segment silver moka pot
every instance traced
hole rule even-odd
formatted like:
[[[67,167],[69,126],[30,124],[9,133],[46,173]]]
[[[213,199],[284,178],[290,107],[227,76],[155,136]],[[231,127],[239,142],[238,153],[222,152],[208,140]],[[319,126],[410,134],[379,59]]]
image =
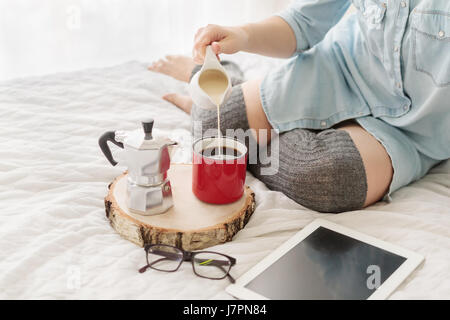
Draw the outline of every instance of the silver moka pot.
[[[167,138],[153,138],[152,133],[154,119],[149,119],[142,122],[143,130],[141,129],[128,132],[122,131],[109,131],[104,133],[99,139],[99,145],[102,151],[105,156],[114,167],[117,164],[112,155],[107,142],[109,141],[124,149],[125,155],[125,163],[128,168],[127,195],[127,205],[130,211],[136,213],[143,215],[154,215],[162,213],[166,211],[173,205],[171,185],[167,175],[170,165],[169,147],[178,144]]]

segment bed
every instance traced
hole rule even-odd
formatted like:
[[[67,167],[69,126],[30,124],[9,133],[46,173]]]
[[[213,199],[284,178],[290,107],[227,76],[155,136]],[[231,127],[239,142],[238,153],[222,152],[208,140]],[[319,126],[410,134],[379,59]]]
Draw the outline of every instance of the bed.
[[[118,129],[128,130],[136,128],[144,117],[155,117],[155,132],[179,140],[180,148],[174,155],[173,162],[190,162],[189,116],[160,98],[169,91],[186,92],[186,84],[146,70],[146,63],[133,61],[116,66],[13,80],[0,83],[0,299],[232,299],[224,290],[228,280],[213,281],[196,277],[187,263],[174,273],[164,273],[151,270],[141,275],[137,270],[146,263],[143,249],[120,237],[110,226],[106,217],[103,201],[109,183],[124,170],[123,166],[111,167],[98,148],[97,139],[104,131]],[[395,192],[391,203],[381,202],[363,210],[348,212],[336,215],[316,213],[297,204],[282,194],[268,190],[263,183],[248,174],[247,181],[256,194],[256,210],[246,227],[235,236],[233,241],[210,248],[237,258],[237,265],[230,270],[233,277],[238,277],[315,218],[323,218],[422,254],[427,260],[391,295],[391,299],[450,299],[450,161],[445,161],[436,167],[425,177]],[[242,54],[231,58],[240,63],[248,79],[260,75],[281,61]],[[120,159],[120,152],[114,154]]]

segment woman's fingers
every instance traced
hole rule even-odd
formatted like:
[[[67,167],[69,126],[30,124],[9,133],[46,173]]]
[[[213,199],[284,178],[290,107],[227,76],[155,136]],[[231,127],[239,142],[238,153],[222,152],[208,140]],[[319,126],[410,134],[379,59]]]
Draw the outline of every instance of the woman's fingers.
[[[205,56],[206,48],[211,42],[212,41],[205,37],[195,43],[193,50],[193,58],[194,62],[198,64],[202,64]]]
[[[217,55],[219,55],[221,52],[221,46],[219,42],[212,42],[211,45],[213,52]]]
[[[196,34],[194,39],[193,54],[193,58],[194,62],[198,64],[202,64],[205,56],[206,46],[213,44],[213,50],[217,55],[222,52],[220,42],[222,40],[230,35],[230,33],[227,28],[222,27],[215,25],[210,25],[199,29]]]
[[[198,30],[194,38],[194,44],[192,54],[194,62],[198,64],[202,64],[205,56],[206,46],[211,45],[213,50],[216,55],[223,53],[232,54],[245,49],[248,42],[248,35],[241,27],[224,27],[216,25],[207,25],[207,26]]]

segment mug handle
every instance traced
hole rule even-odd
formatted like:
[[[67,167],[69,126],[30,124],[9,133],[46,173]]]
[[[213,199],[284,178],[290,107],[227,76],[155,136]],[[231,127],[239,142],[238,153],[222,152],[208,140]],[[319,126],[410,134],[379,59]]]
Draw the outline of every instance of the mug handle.
[[[118,162],[114,160],[111,151],[107,142],[109,141],[113,143],[119,147],[123,149],[124,148],[123,143],[119,142],[115,140],[115,132],[113,131],[107,131],[109,132],[105,132],[99,139],[98,142],[101,149],[103,153],[107,159],[113,166],[117,165]]]

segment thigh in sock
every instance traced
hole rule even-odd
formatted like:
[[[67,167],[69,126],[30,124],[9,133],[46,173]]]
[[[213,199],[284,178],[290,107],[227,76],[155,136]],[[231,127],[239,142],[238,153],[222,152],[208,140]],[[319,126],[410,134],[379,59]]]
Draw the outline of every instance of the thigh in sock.
[[[278,143],[278,148],[272,148],[268,145],[267,152],[270,161],[267,165],[265,160],[259,159],[258,163],[248,165],[248,169],[270,189],[280,191],[301,205],[320,212],[330,212],[335,213],[352,210],[361,209],[365,201],[367,190],[367,183],[364,165],[359,152],[349,134],[341,130],[330,129],[318,132],[304,129],[295,129],[279,135],[271,144]],[[278,149],[278,159],[271,154],[270,150]],[[263,169],[268,166],[273,166],[272,170],[265,170],[272,174],[264,174]],[[274,170],[277,166],[279,170]]]

